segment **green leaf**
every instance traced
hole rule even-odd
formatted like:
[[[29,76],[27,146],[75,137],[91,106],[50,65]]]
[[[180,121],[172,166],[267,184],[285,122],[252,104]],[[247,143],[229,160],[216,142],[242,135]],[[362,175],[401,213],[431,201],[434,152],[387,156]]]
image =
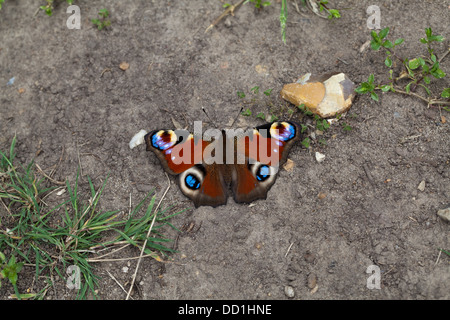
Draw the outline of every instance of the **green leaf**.
[[[100,9],[98,14],[104,18],[108,17],[109,15],[109,13],[107,9]]]
[[[378,34],[373,30],[371,32],[371,36],[374,42],[375,41],[377,43],[381,43],[381,40]]]
[[[310,145],[310,140],[307,136],[301,143],[304,147],[308,149]]]
[[[243,116],[251,116],[252,114],[251,110],[249,109],[247,109],[241,113]]]
[[[383,39],[388,35],[389,31],[389,27],[385,27],[387,28],[381,30],[379,33],[379,35],[380,39]]]
[[[438,69],[430,73],[434,76],[434,77],[439,79],[442,78],[443,78],[447,75],[441,70],[443,69],[438,68]]]
[[[390,68],[392,65],[392,61],[390,57],[387,57],[385,60],[385,65]]]
[[[371,41],[371,49],[375,51],[379,50],[379,49],[381,46],[381,44],[377,42],[373,41]]]
[[[382,46],[388,49],[391,48],[395,47],[394,46],[391,41],[387,40],[383,42]]]
[[[336,18],[340,18],[341,16],[339,10],[334,9],[330,9],[329,12],[328,20],[329,19]]]
[[[435,35],[436,36],[431,36],[429,39],[429,41],[434,41],[441,42],[445,39],[444,38],[443,36]]]
[[[240,98],[245,98],[245,96],[246,96],[244,92],[237,91],[237,96]]]
[[[436,55],[433,54],[432,53],[430,57],[433,62],[434,63],[435,63],[437,59],[436,60]]]
[[[301,133],[303,133],[307,131],[307,126],[303,124],[299,124],[301,125]]]
[[[273,89],[269,89],[263,92],[266,96],[270,96]]]
[[[371,92],[371,98],[376,101],[378,102],[379,100],[378,96],[375,92]]]
[[[255,94],[257,94],[259,91],[259,86],[256,86],[252,88],[249,90]]]
[[[259,119],[265,120],[265,114],[261,112],[262,113],[258,113],[256,116],[256,118],[261,118]]]
[[[395,40],[394,45],[396,46],[401,44],[405,41],[404,40],[403,38],[399,38]]]
[[[431,37],[432,33],[432,29],[430,28],[426,28],[425,31],[427,38]]]
[[[446,88],[442,91],[441,96],[443,98],[450,98],[450,88]]]
[[[344,122],[342,123],[342,127],[344,131],[351,131],[352,129],[352,127]]]
[[[413,70],[417,69],[420,65],[420,61],[416,58],[411,60],[408,63],[409,68]]]
[[[363,86],[363,84],[368,84],[366,83],[362,83],[359,87],[355,89],[355,93],[356,92],[359,94],[363,94],[368,92],[369,91],[367,87],[368,86]]]
[[[405,88],[405,90],[408,94],[410,91],[410,87],[413,82],[411,82],[407,84]]]
[[[423,79],[426,84],[430,84],[430,82],[431,82],[429,77],[428,76],[424,76],[424,78]]]
[[[424,59],[420,57],[417,58],[419,62],[422,67],[425,65],[426,65],[426,63]]]
[[[386,92],[390,90],[391,89],[391,85],[383,85],[382,87],[381,85],[381,90],[384,92]]]

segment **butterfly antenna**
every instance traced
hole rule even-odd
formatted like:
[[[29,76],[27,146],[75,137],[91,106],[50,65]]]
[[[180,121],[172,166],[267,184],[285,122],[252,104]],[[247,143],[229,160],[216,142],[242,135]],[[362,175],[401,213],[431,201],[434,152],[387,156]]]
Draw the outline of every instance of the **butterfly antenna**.
[[[216,121],[214,121],[211,119],[206,111],[207,110],[203,107],[202,106],[202,110],[205,114],[211,123],[217,128],[217,126],[215,122]]]
[[[232,128],[233,126],[241,114],[243,110],[243,107],[241,107],[239,111],[232,124],[231,125]]]

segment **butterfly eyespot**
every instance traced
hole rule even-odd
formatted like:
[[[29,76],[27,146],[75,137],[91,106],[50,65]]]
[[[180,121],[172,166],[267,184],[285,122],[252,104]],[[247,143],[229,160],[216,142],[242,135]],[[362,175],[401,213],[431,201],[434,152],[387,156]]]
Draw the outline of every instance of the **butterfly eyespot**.
[[[172,147],[173,146],[177,143],[177,137],[173,130],[161,130],[159,131],[154,133],[151,137],[151,142],[153,147],[160,150],[165,150]]]
[[[270,133],[271,137],[282,141],[288,141],[292,139],[296,136],[296,127],[293,125],[287,122],[274,122],[270,128]]]
[[[201,185],[200,181],[197,177],[192,174],[188,174],[187,176],[186,174],[185,180],[184,180],[187,187],[194,190],[199,189]]]
[[[257,171],[256,176],[257,180],[262,181],[263,181],[267,180],[270,176],[270,167],[267,165],[261,165]]]

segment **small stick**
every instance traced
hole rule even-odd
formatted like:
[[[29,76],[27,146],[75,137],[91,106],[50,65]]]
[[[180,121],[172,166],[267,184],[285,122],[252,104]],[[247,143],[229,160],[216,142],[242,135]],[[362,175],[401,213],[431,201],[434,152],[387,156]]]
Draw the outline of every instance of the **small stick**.
[[[294,243],[293,241],[288,248],[286,253],[285,256],[286,258],[290,250]]]
[[[162,201],[170,188],[170,180],[166,172],[166,176],[168,180],[168,186],[165,191],[156,208],[154,212],[154,216],[149,229],[147,233],[147,235],[141,250],[140,254],[135,271],[132,278],[132,282],[126,298],[126,300],[128,300],[130,296],[137,274],[143,254],[149,237],[153,227],[158,211],[159,208]]]
[[[66,183],[64,182],[58,181],[52,178],[43,171],[40,166],[37,163],[35,164],[37,168],[44,176],[45,177],[54,183],[60,185],[66,185]]]
[[[117,284],[126,294],[127,292],[125,289],[117,280],[108,270],[106,270],[108,274]]]
[[[436,266],[439,261],[442,251],[440,250],[439,249],[439,254],[435,263],[434,266]]]
[[[233,15],[234,11],[235,10],[246,0],[241,0],[240,2],[234,5],[230,5],[218,18],[214,20],[211,24],[205,31],[206,34],[209,31],[220,22],[223,18],[229,14]]]

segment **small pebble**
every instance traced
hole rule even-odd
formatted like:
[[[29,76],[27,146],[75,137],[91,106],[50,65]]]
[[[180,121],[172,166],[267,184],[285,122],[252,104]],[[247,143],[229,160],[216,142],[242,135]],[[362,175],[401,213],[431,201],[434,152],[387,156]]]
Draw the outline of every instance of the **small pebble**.
[[[309,289],[314,289],[316,287],[317,283],[317,278],[315,274],[314,273],[310,273],[312,274],[309,274],[307,280],[307,284]]]
[[[449,208],[443,209],[438,211],[437,214],[439,217],[448,222],[450,222],[450,206]]]
[[[417,188],[418,190],[423,192],[425,189],[425,181],[423,181],[425,180],[421,181]]]
[[[285,295],[290,298],[293,298],[295,295],[294,289],[290,286],[285,286]]]
[[[325,159],[325,155],[321,153],[317,152],[315,153],[316,161],[320,163],[324,161]]]

